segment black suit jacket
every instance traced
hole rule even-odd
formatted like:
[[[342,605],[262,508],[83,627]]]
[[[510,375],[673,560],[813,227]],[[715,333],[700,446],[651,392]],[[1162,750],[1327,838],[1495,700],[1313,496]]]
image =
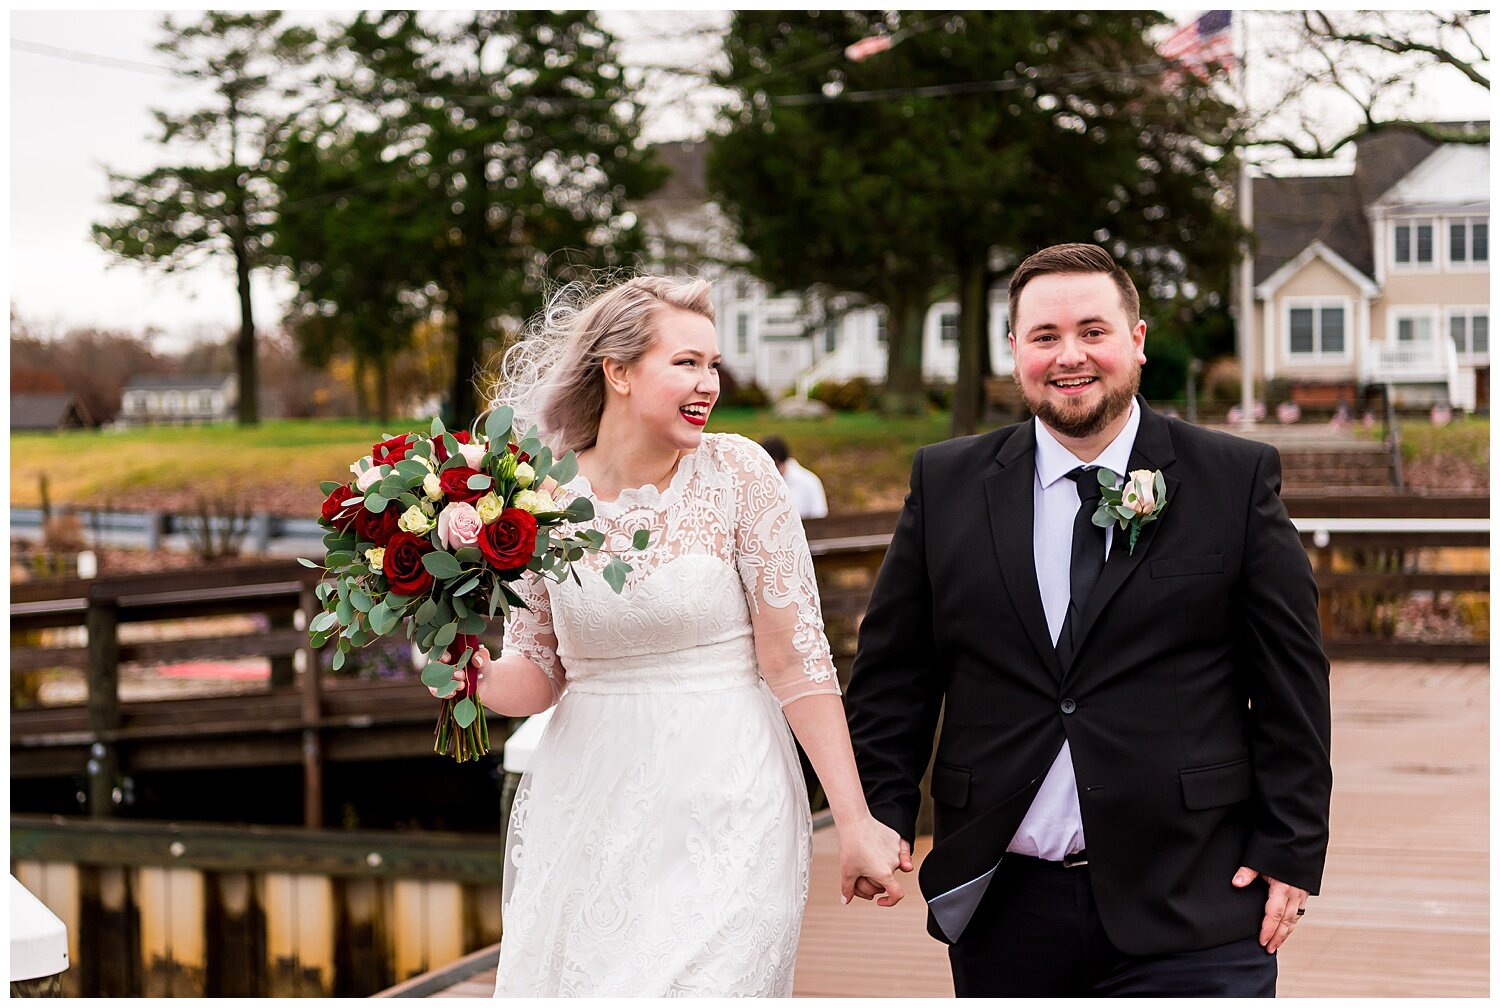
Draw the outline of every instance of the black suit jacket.
[[[915,457],[907,499],[865,614],[846,702],[861,775],[872,814],[909,839],[914,833],[922,780],[942,711],[931,789],[935,810],[934,845],[919,878],[929,898],[995,866],[1066,738],[1070,743],[1098,912],[1111,942],[1127,953],[1144,955],[1209,947],[1256,934],[1264,912],[1265,885],[1236,890],[1229,881],[1240,864],[1316,893],[1324,862],[1331,781],[1328,664],[1320,643],[1316,587],[1305,551],[1279,497],[1281,464],[1274,448],[1163,417],[1136,400],[1142,414],[1129,468],[1162,470],[1168,504],[1159,520],[1145,525],[1132,555],[1121,529],[1083,614],[1080,644],[1070,668],[1062,668],[1050,641],[1033,560],[1035,433],[1031,422],[925,447]]]

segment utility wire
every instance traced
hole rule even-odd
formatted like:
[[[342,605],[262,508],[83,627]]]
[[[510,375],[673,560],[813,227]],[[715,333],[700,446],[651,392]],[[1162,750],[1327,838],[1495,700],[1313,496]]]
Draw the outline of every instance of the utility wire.
[[[59,47],[16,38],[12,38],[9,45],[11,49],[67,60],[156,75],[163,74],[177,76],[177,71],[162,65],[123,59]]]

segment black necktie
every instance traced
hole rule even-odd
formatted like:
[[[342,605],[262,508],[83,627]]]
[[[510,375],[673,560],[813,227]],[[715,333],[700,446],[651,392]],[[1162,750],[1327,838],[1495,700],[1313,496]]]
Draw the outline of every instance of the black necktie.
[[[1081,621],[1081,611],[1094,587],[1105,561],[1105,528],[1093,524],[1092,520],[1102,494],[1096,466],[1080,466],[1066,474],[1075,484],[1081,501],[1074,519],[1070,567],[1070,597],[1065,619],[1056,647],[1060,662],[1065,671],[1070,666],[1076,649],[1072,631]]]

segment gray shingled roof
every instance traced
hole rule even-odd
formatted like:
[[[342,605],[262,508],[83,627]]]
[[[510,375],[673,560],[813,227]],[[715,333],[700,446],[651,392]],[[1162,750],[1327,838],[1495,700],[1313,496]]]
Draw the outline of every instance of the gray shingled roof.
[[[1440,147],[1439,142],[1407,127],[1391,127],[1364,137],[1356,142],[1356,165],[1352,175],[1256,179],[1253,183],[1254,230],[1256,238],[1254,281],[1258,285],[1289,260],[1303,252],[1312,242],[1320,240],[1359,271],[1374,279],[1372,238],[1365,209]]]
[[[12,393],[10,397],[10,426],[12,430],[55,430],[63,427],[71,412],[81,424],[87,426],[92,424],[87,411],[72,393]]]

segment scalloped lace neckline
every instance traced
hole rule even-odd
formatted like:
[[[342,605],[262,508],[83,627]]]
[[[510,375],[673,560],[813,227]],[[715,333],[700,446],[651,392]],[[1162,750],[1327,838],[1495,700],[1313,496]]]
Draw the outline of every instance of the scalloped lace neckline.
[[[698,457],[705,449],[707,442],[705,438],[696,450],[681,458],[665,491],[651,483],[633,488],[623,488],[613,501],[603,501],[597,497],[589,480],[580,472],[566,486],[580,495],[588,497],[594,504],[597,512],[618,514],[630,508],[641,507],[657,508],[680,492],[689,477],[689,472],[696,467]]]

